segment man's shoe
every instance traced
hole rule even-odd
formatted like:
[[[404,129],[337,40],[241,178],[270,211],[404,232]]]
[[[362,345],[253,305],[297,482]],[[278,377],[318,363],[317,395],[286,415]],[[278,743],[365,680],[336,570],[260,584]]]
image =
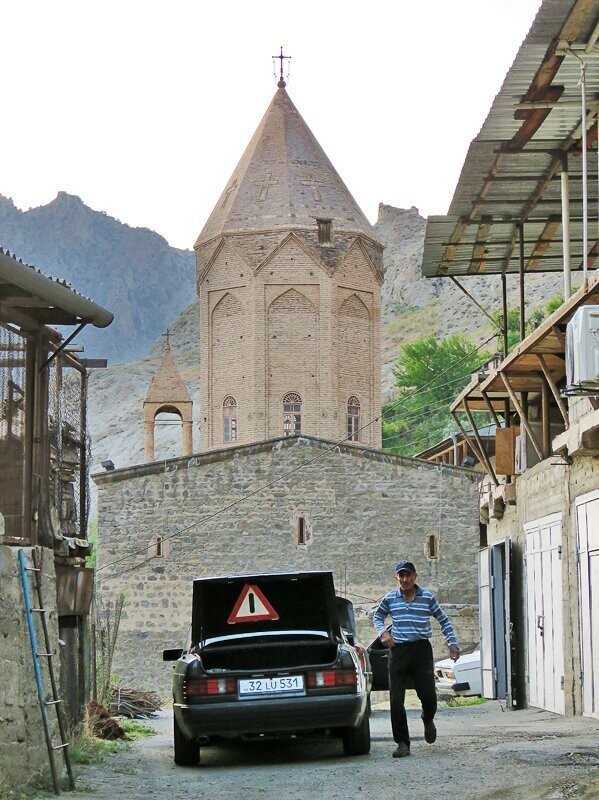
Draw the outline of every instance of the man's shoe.
[[[433,720],[428,721],[424,723],[424,733],[425,741],[430,744],[435,743],[437,735],[436,727]]]
[[[397,747],[393,752],[393,758],[400,758],[405,757],[410,755],[410,749],[409,745],[404,742],[400,742]]]

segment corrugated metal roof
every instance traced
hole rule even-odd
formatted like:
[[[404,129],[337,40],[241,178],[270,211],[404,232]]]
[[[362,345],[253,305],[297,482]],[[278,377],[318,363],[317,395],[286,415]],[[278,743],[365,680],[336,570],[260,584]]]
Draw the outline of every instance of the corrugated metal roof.
[[[18,315],[14,318],[19,325],[29,320],[41,325],[74,325],[82,322],[89,323],[97,327],[106,327],[113,321],[113,314],[77,292],[64,280],[46,276],[38,269],[19,260],[7,250],[6,253],[0,246],[0,310],[2,319],[12,320],[11,311]]]
[[[595,38],[599,17],[599,0],[545,0],[505,79],[478,136],[472,141],[447,215],[428,217],[422,270],[425,276],[502,273],[519,271],[519,223],[523,223],[525,269],[529,271],[562,270],[561,177],[562,162],[566,156],[570,185],[571,270],[581,269],[583,261],[581,123],[580,63],[574,54],[565,52],[565,43],[586,62],[587,126],[590,143],[596,139],[596,122],[599,109],[599,49],[595,45],[585,54],[585,46]],[[590,221],[596,224],[589,227],[589,266],[597,253],[597,152],[589,151],[588,205]]]

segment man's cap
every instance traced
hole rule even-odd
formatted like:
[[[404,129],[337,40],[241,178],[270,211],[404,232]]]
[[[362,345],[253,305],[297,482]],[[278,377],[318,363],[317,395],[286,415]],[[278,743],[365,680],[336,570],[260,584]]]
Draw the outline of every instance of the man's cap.
[[[402,571],[407,571],[411,573],[416,573],[416,569],[414,563],[410,561],[401,561],[397,563],[395,570],[396,574]]]

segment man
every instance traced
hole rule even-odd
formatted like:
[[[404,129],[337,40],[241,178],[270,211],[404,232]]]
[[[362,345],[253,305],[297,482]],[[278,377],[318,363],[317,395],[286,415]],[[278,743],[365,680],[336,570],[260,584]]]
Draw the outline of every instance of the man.
[[[430,617],[434,616],[439,622],[453,659],[459,658],[460,653],[454,629],[431,591],[420,587],[416,582],[417,575],[415,565],[410,561],[400,561],[395,568],[398,586],[385,595],[373,617],[374,624],[382,644],[390,649],[389,664],[390,708],[393,735],[397,746],[392,757],[404,757],[410,755],[410,740],[405,707],[405,694],[407,682],[411,679],[421,704],[425,739],[428,744],[436,741],[434,718],[437,708],[433,655],[430,640],[432,633]],[[385,620],[389,614],[392,620],[391,632],[386,630]]]

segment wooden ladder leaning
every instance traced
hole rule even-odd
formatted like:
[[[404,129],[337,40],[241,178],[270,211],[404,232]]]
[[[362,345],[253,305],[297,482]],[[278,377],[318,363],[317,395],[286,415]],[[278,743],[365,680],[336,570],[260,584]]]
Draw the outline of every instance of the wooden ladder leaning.
[[[68,776],[69,786],[72,791],[76,788],[69,755],[69,745],[66,739],[63,718],[52,659],[56,655],[56,651],[52,652],[43,600],[41,570],[42,566],[38,552],[34,547],[31,552],[33,567],[27,566],[23,548],[18,551],[22,587],[27,618],[33,662],[45,737],[52,777],[54,792],[60,795],[60,789],[55,754],[59,749],[62,753]],[[51,698],[47,700],[43,685],[40,659],[46,660],[51,688]],[[55,710],[60,738],[60,744],[53,745],[49,714],[51,707]],[[43,631],[44,651],[38,651],[33,614],[39,614]],[[33,572],[38,606],[32,606],[27,572]]]

